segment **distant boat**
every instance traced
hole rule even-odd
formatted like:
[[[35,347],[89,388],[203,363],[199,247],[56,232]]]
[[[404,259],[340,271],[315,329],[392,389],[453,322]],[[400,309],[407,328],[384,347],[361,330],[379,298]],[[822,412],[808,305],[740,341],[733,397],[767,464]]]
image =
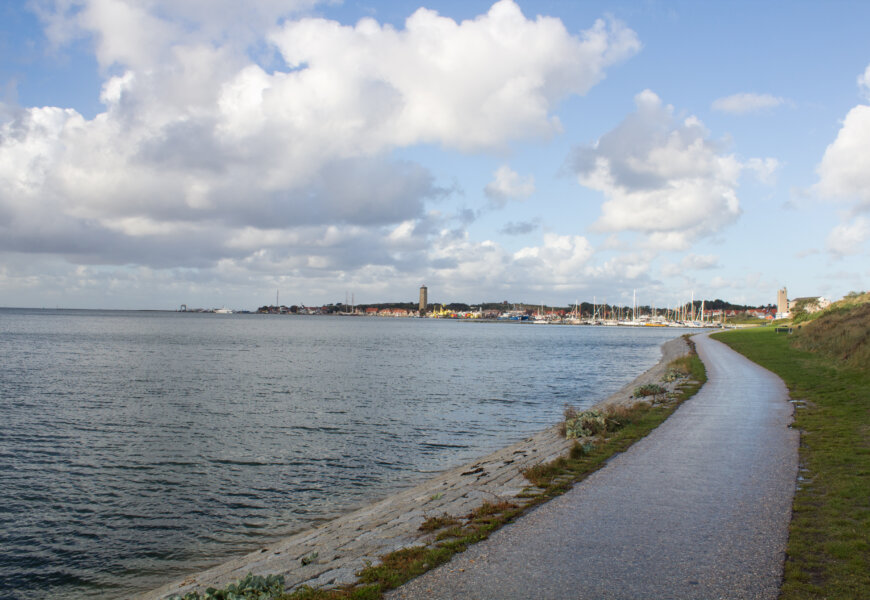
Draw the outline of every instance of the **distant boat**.
[[[224,308],[218,308],[220,309],[215,309],[214,312],[216,314],[233,314],[233,310],[232,309]]]

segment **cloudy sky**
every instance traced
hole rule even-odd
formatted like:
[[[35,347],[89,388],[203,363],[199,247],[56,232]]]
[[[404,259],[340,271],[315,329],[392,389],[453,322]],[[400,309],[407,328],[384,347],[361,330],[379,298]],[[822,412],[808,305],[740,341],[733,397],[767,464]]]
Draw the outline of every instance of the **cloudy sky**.
[[[835,298],[870,285],[870,3],[854,2],[463,1],[410,2],[287,0],[7,0],[0,8],[0,306],[174,309],[180,305],[250,309],[272,302],[280,288],[282,303],[373,302],[413,300],[424,282],[435,302],[517,301],[564,305],[580,300],[630,303],[634,289],[641,303],[667,306],[694,297],[771,304],[779,287],[788,286],[790,296],[821,295]]]

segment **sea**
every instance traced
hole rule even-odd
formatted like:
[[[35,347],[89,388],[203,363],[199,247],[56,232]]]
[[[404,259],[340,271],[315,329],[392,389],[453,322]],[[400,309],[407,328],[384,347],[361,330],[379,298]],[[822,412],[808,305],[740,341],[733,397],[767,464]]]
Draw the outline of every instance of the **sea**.
[[[567,404],[583,407],[601,400],[659,361],[661,343],[685,333],[680,329],[603,327],[361,317],[113,311],[0,309],[0,598],[99,599],[128,598],[318,524],[510,444],[557,422]]]

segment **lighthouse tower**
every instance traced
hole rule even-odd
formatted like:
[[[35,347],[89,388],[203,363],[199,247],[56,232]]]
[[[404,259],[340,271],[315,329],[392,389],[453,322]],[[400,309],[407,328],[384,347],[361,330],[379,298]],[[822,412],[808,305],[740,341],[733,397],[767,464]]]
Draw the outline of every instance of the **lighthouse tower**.
[[[419,311],[421,316],[425,315],[427,310],[428,302],[428,290],[426,286],[422,285],[419,291]]]

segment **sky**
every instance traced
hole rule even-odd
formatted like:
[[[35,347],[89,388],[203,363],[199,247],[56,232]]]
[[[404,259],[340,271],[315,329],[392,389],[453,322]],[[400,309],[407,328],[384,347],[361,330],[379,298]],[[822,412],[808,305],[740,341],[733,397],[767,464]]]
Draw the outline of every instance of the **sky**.
[[[693,296],[753,305],[775,303],[777,290],[786,285],[790,298],[821,295],[832,299],[870,287],[870,2],[458,1],[409,1],[225,0],[8,0],[0,5],[0,306],[140,309],[213,308],[253,309],[280,299],[282,304],[413,302],[424,283],[433,302],[521,302],[563,306],[579,301],[675,306]]]

